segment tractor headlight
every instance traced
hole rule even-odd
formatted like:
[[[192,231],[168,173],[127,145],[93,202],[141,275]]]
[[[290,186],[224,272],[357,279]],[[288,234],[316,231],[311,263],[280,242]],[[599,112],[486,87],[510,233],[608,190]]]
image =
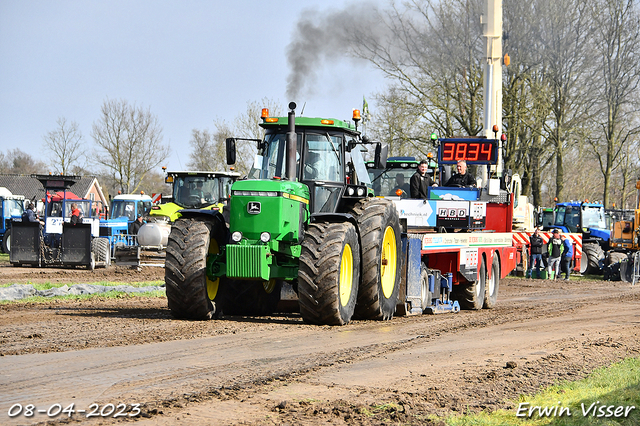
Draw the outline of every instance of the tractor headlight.
[[[242,239],[242,234],[240,231],[236,231],[232,233],[231,237],[232,241],[236,242],[240,242]]]
[[[346,191],[348,196],[350,196],[354,195],[354,191],[355,192],[353,187],[348,187]]]
[[[364,188],[360,187],[357,190],[357,195],[359,196],[363,196],[364,194]]]
[[[271,240],[271,236],[269,232],[262,232],[260,235],[260,239],[263,243],[267,243],[268,242]]]

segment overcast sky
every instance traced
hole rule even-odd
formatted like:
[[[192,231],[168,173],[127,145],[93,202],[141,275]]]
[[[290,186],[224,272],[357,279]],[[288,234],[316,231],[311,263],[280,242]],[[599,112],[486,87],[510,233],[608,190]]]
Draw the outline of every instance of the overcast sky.
[[[353,108],[362,108],[362,97],[366,96],[371,110],[375,113],[375,104],[370,95],[384,89],[386,83],[381,73],[364,64],[357,64],[347,59],[339,63],[325,64],[318,72],[313,91],[308,90],[298,99],[286,99],[287,77],[290,71],[286,59],[286,49],[293,36],[296,22],[303,15],[320,17],[349,6],[349,2],[333,0],[279,0],[268,2],[241,0],[230,1],[162,0],[0,0],[0,152],[18,148],[43,161],[48,161],[43,146],[43,135],[57,128],[57,118],[62,117],[77,122],[87,144],[92,146],[91,125],[99,118],[100,108],[106,99],[120,99],[149,108],[158,118],[163,130],[164,142],[170,144],[171,155],[166,165],[171,169],[185,169],[191,149],[188,143],[193,128],[213,130],[213,119],[225,119],[230,122],[245,110],[248,101],[257,101],[265,97],[280,101],[284,112],[289,101],[296,101],[300,107],[306,103],[304,115],[349,118]]]

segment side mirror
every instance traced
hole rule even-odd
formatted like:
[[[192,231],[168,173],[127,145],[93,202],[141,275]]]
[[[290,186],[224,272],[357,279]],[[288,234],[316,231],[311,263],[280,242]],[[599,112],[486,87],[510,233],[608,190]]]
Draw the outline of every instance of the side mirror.
[[[384,145],[377,143],[375,148],[374,163],[374,167],[378,169],[385,169],[387,160],[388,152],[388,145]]]
[[[235,164],[236,160],[236,139],[234,138],[227,138],[225,142],[226,142],[226,148],[227,164],[230,165]]]

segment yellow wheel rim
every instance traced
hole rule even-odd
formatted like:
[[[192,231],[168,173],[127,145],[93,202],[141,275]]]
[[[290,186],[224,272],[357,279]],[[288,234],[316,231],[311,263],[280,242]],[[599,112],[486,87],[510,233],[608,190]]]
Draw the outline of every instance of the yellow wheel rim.
[[[385,297],[390,298],[394,291],[397,266],[396,238],[393,228],[389,226],[385,229],[382,247],[380,271],[382,290]]]
[[[264,289],[267,294],[271,294],[274,290],[276,286],[276,281],[275,279],[271,279],[268,281],[263,281],[263,285]]]
[[[210,280],[208,276],[206,278],[206,283],[207,293],[210,300],[214,300],[218,292],[220,279],[216,278],[215,280]],[[208,255],[219,254],[219,247],[215,239],[211,239],[208,251]]]
[[[346,307],[350,300],[353,289],[353,257],[352,250],[349,244],[346,244],[343,251],[340,266],[339,291],[340,301],[341,307]]]

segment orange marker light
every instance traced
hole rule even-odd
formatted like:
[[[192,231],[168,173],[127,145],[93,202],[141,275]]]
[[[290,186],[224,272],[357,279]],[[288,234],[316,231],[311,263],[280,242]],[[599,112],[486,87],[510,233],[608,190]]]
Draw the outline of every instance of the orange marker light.
[[[326,125],[333,125],[334,123],[334,121],[332,120],[322,119],[321,122],[321,124]]]
[[[268,123],[273,123],[278,122],[278,118],[274,117],[267,117],[269,118],[265,118],[264,121]]]
[[[353,119],[354,121],[358,121],[361,120],[361,114],[360,110],[356,109],[353,109]]]
[[[499,129],[498,125],[493,125],[493,128],[492,129],[494,133],[496,133],[500,130]]]
[[[403,192],[403,190],[401,189],[397,189],[395,192],[397,196],[402,196]]]
[[[263,108],[261,111],[261,118],[265,119],[265,118],[269,117],[269,112],[268,108]]]

